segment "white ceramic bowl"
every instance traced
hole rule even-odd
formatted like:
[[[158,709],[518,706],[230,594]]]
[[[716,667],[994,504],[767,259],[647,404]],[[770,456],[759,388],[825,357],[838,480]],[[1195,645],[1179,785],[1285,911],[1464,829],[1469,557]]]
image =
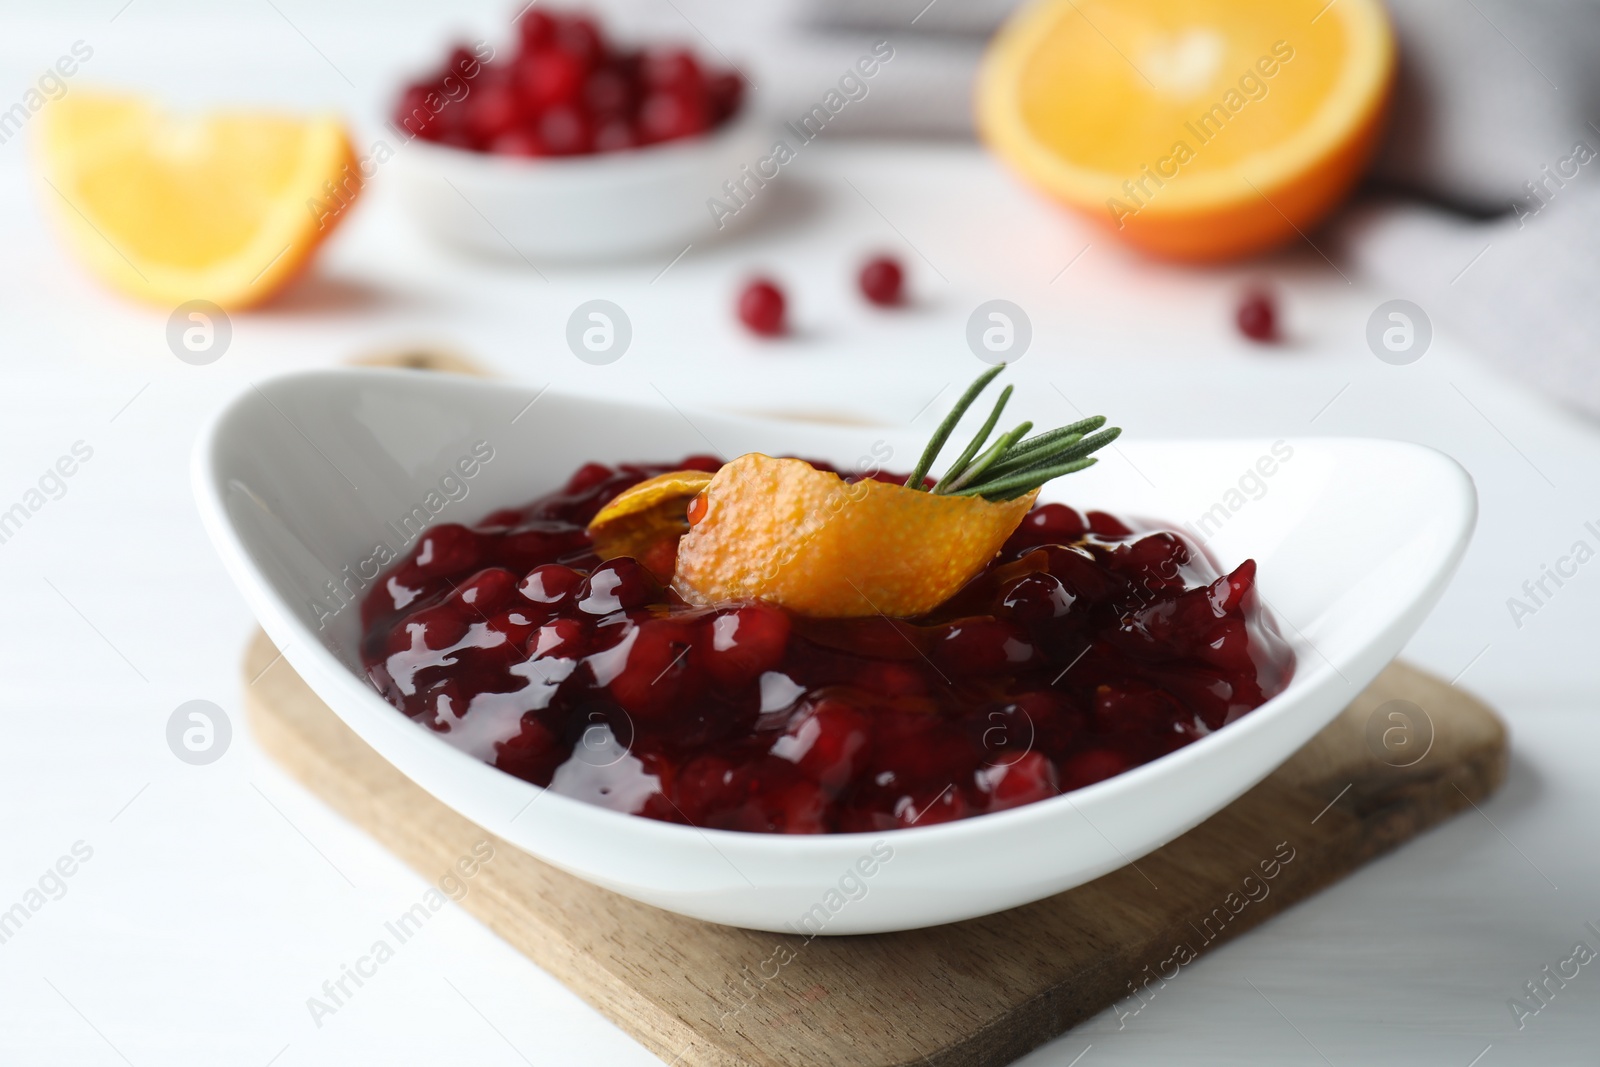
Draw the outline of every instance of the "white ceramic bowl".
[[[1266,441],[1126,441],[1119,446],[1144,478],[1110,461],[1047,488],[1045,496],[1131,515],[1196,520],[1222,501],[1224,520],[1207,547],[1225,567],[1257,558],[1262,592],[1283,623],[1300,662],[1288,690],[1232,725],[1158,760],[1062,797],[954,823],[885,833],[796,837],[704,830],[615,813],[539,789],[453,748],[385,703],[358,671],[358,611],[345,608],[319,630],[314,601],[383,541],[402,550],[387,524],[412,510],[478,441],[494,449],[460,500],[444,503],[437,521],[469,521],[552,489],[585,460],[665,459],[705,450],[707,437],[731,456],[750,450],[803,454],[852,465],[882,439],[903,456],[917,454],[921,443],[898,431],[812,426],[693,413],[693,427],[677,412],[546,394],[530,410],[528,387],[399,371],[329,371],[286,376],[246,392],[215,417],[196,444],[192,474],[198,506],[213,543],[265,629],[308,683],[372,747],[440,800],[501,838],[567,871],[641,901],[707,920],[765,929],[860,933],[930,926],[1018,906],[1086,882],[1152,850],[1194,826],[1263,778],[1335,716],[1396,654],[1439,597],[1469,540],[1477,504],[1471,480],[1453,460],[1418,445],[1368,439],[1293,439],[1265,494],[1234,509],[1226,492],[1271,449]]]
[[[623,151],[570,157],[530,158],[500,156],[443,146],[418,139],[410,142],[396,158],[400,196],[407,211],[424,232],[448,246],[497,259],[533,262],[598,262],[680,252],[685,245],[717,236],[721,228],[706,202],[713,197],[729,202],[722,183],[741,179],[741,165],[753,168],[770,147],[769,126],[747,105],[732,121],[707,136]],[[759,210],[759,189],[749,210]]]

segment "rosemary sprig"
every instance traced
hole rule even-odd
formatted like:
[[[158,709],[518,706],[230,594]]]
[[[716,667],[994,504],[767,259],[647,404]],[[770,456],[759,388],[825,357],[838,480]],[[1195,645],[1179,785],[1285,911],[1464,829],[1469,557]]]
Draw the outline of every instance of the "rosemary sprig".
[[[1002,436],[961,474],[953,477],[950,471],[935,484],[934,493],[950,492],[978,481],[1032,428],[1032,422],[1024,422]]]
[[[985,422],[966,448],[946,472],[941,485],[961,475],[967,468],[990,435],[1013,392],[1013,386],[1007,385],[1000,395],[996,404]]]
[[[1005,364],[1000,364],[983,374],[972,383],[934,433],[917,464],[907,479],[907,486],[916,489],[923,489],[922,483],[951,433],[974,401],[993,379],[1005,369]]]
[[[991,446],[984,448],[1012,394],[1012,386],[1007,386],[977,434],[931,490],[936,494],[981,496],[992,501],[1015,499],[1055,478],[1091,466],[1098,460],[1090,454],[1111,443],[1121,434],[1120,428],[1102,429],[1107,419],[1096,416],[1026,438],[1033,424],[1026,421],[1000,436]],[[1003,363],[981,375],[972,383],[938,427],[906,484],[908,488],[922,490],[924,480],[953,431],[980,394],[1006,368]]]

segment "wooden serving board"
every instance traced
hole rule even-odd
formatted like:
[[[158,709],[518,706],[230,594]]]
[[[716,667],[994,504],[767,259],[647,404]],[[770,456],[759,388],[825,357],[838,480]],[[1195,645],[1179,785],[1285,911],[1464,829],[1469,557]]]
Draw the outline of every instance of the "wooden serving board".
[[[1223,811],[1156,852],[1082,887],[1011,911],[938,928],[885,935],[805,938],[717,926],[660,911],[582,882],[496,840],[493,860],[479,868],[462,905],[663,1059],[687,1067],[1002,1065],[1124,998],[1125,1010],[1212,945],[1236,936],[1492,792],[1504,778],[1508,755],[1505,730],[1493,712],[1466,694],[1403,664],[1395,664],[1283,767]],[[259,633],[248,650],[245,672],[248,713],[262,745],[307,786],[367,830],[432,882],[488,835],[413,784],[346,728]]]

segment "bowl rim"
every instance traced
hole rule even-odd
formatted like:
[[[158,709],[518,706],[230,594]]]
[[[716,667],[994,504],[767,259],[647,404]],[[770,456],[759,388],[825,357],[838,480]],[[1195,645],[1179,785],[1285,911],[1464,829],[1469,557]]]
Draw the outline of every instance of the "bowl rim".
[[[400,368],[326,368],[290,372],[248,385],[214,411],[199,431],[191,456],[191,484],[206,532],[229,573],[280,652],[328,706],[349,723],[332,698],[358,702],[361,719],[413,746],[426,739],[435,759],[496,780],[497,785],[532,800],[545,797],[575,821],[650,839],[653,845],[687,844],[696,841],[735,846],[744,858],[793,862],[856,857],[870,844],[883,839],[922,847],[956,843],[1052,821],[1060,811],[1150,789],[1149,781],[1209,760],[1214,749],[1275,729],[1279,719],[1321,687],[1343,684],[1352,700],[1362,687],[1351,685],[1333,660],[1297,654],[1296,669],[1282,692],[1235,721],[1183,747],[1098,782],[1047,799],[935,825],[884,830],[811,834],[779,834],[718,829],[671,823],[608,809],[527,782],[445,742],[403,715],[360,678],[285,606],[252,559],[229,518],[214,460],[230,421],[243,410],[262,403],[277,407],[267,395],[270,390],[326,383],[389,380],[467,395],[526,388],[512,379],[474,379]],[[1414,591],[1371,627],[1378,636],[1404,627],[1404,615],[1419,603],[1428,612],[1438,601],[1470,543],[1477,513],[1477,495],[1470,475],[1450,455],[1425,445],[1383,438],[1336,436],[1295,437],[1295,443],[1340,449],[1375,445],[1409,454],[1418,462],[1433,466],[1453,489],[1457,531],[1449,550],[1415,579]],[[656,415],[661,410],[651,405],[550,389],[541,398]],[[697,412],[707,418],[753,426],[793,426],[835,433],[841,428],[818,422],[779,420],[706,410]],[[1154,438],[1125,444],[1141,449],[1266,442],[1265,438]],[[1259,775],[1249,768],[1239,794],[1275,770],[1276,764]],[[1344,667],[1378,641],[1375,637],[1344,657]],[[1183,819],[1180,834],[1215,813],[1213,809],[1196,820]],[[329,694],[319,678],[339,689]]]

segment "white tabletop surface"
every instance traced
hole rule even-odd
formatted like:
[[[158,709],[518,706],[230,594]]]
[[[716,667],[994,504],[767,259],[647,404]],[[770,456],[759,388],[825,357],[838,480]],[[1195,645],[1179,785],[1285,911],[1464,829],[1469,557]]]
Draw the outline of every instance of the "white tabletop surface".
[[[81,440],[94,455],[0,550],[0,716],[0,911],[21,900],[73,846],[93,853],[0,949],[0,1062],[7,1064],[653,1063],[654,1057],[457,907],[447,909],[337,1013],[315,1025],[305,1002],[424,892],[428,883],[276,768],[244,729],[238,659],[254,623],[202,534],[188,491],[187,455],[198,424],[220,401],[261,378],[403,344],[445,344],[519,380],[697,406],[922,422],[935,393],[973,374],[962,327],[978,301],[1005,296],[1029,310],[1036,339],[1017,369],[1049,415],[1104,410],[1137,436],[1367,434],[1421,441],[1453,454],[1475,475],[1484,509],[1475,542],[1453,586],[1405,655],[1491,702],[1512,726],[1512,774],[1499,795],[1191,966],[1135,1017],[1108,1011],[1031,1055],[1026,1064],[1198,1063],[1541,1064],[1586,1062],[1595,1041],[1600,975],[1587,966],[1519,1029],[1506,1001],[1600,926],[1596,690],[1600,677],[1600,563],[1589,563],[1518,626],[1506,604],[1579,539],[1600,547],[1600,433],[1474,362],[1468,338],[1439,337],[1423,360],[1401,368],[1378,362],[1362,340],[1368,314],[1384,299],[1307,249],[1240,270],[1199,273],[1144,264],[1042,206],[970,146],[810,145],[738,240],[694,248],[663,275],[668,258],[605,272],[470,263],[432,249],[406,224],[383,173],[309,278],[273,308],[235,316],[231,350],[210,367],[181,364],[164,344],[166,311],[130,305],[91,283],[54,241],[21,137],[0,146],[0,510]],[[250,100],[343,108],[370,138],[397,69],[433,52],[448,19],[420,8],[331,11],[301,1],[233,11],[109,0],[12,18],[0,46],[0,111],[77,39],[96,49],[79,82],[138,83],[183,100]],[[571,308],[596,295],[621,303],[635,323],[634,348],[616,365],[592,368],[567,353],[561,330]],[[791,289],[798,335],[775,345],[748,340],[731,322],[731,292],[755,266],[776,272]],[[224,758],[201,768],[174,759],[163,732],[176,705],[199,697],[222,705],[236,730]],[[869,312],[849,291],[853,262],[878,247],[896,250],[911,267],[914,306],[891,314]],[[1269,277],[1283,294],[1292,342],[1270,350],[1241,342],[1229,321],[1240,284]],[[454,23],[492,33],[505,13],[487,7]]]

